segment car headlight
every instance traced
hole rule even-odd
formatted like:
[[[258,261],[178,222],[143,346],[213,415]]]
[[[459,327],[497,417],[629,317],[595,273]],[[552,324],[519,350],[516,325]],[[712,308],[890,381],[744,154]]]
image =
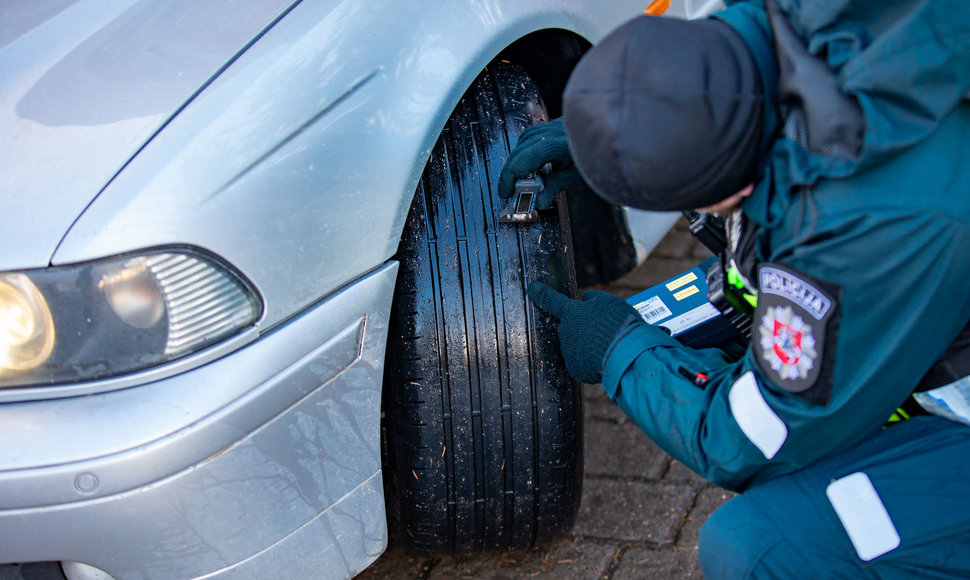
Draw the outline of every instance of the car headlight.
[[[197,251],[161,250],[75,265],[17,272],[0,272],[0,387],[60,384],[105,378],[155,366],[203,349],[253,324],[261,315],[261,303],[248,283],[216,260]]]

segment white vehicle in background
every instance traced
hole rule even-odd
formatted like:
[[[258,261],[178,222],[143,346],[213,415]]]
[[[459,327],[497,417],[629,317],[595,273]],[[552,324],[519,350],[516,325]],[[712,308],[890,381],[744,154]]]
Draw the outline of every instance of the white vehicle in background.
[[[567,533],[578,510],[582,477],[582,399],[560,360],[553,322],[527,302],[523,284],[537,278],[574,290],[574,248],[582,282],[616,276],[616,265],[636,263],[623,214],[605,204],[568,213],[562,200],[531,224],[498,223],[514,202],[499,199],[494,191],[505,156],[524,127],[559,115],[561,91],[574,64],[591,44],[645,9],[644,0],[472,0],[447,2],[323,0],[3,0],[0,4],[0,508],[0,563],[33,563],[70,578],[347,578],[358,573],[383,553],[390,530],[415,550],[454,553],[530,545]],[[649,250],[678,216],[640,215],[634,235]],[[674,0],[667,14],[692,18],[718,3]]]

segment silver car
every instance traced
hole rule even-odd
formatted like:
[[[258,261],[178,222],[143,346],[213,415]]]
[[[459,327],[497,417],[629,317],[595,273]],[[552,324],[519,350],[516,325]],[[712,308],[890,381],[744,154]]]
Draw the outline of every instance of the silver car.
[[[610,277],[608,261],[650,249],[677,216],[621,214],[602,206],[588,212],[605,238],[584,233],[585,210],[558,209],[512,220],[526,199],[500,200],[494,190],[504,157],[524,127],[558,115],[559,96],[572,67],[589,45],[645,9],[645,0],[332,1],[328,0],[0,0],[0,563],[50,563],[69,578],[350,578],[382,554],[390,531],[415,550],[439,554],[527,546],[567,533],[578,507],[582,474],[581,399],[559,360],[553,322],[529,305],[522,288],[530,279],[547,279],[568,292],[580,283]],[[666,14],[690,18],[711,11],[719,2],[675,0]]]

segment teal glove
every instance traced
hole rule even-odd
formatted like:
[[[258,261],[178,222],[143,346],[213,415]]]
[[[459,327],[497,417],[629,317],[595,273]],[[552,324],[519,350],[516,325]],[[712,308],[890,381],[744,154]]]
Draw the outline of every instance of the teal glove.
[[[590,188],[583,179],[576,168],[569,150],[562,117],[546,123],[532,126],[524,130],[504,166],[499,179],[499,195],[503,198],[513,197],[515,182],[519,178],[535,174],[548,163],[552,168],[551,172],[543,177],[544,189],[537,195],[535,205],[537,209],[548,209],[559,192],[565,192],[569,195],[592,193]]]
[[[528,287],[528,294],[540,309],[548,312],[560,320],[558,331],[560,346],[568,372],[576,379],[585,383],[601,383],[606,353],[616,336],[634,324],[643,324],[642,318],[634,308],[623,300],[609,293],[593,290],[586,291],[582,301],[569,299],[543,282],[531,282]]]

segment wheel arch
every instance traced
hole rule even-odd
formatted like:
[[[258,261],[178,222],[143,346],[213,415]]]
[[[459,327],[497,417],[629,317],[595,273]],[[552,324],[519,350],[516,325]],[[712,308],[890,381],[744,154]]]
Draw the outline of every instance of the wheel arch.
[[[592,45],[589,41],[575,32],[559,28],[548,28],[533,32],[520,38],[499,53],[493,60],[508,61],[523,67],[535,83],[545,103],[551,119],[562,115],[562,94],[571,73],[582,56]]]
[[[536,84],[549,112],[550,119],[562,115],[562,92],[574,67],[582,56],[593,44],[576,31],[550,25],[538,28],[527,26],[524,34],[511,30],[506,30],[513,40],[500,35],[493,36],[475,58],[467,59],[466,66],[454,71],[451,86],[442,92],[432,123],[428,124],[412,164],[412,171],[406,182],[407,194],[402,196],[397,214],[399,219],[394,231],[398,241],[403,231],[404,218],[416,192],[416,188],[430,155],[431,151],[446,123],[478,76],[495,62],[507,61],[523,67]]]
[[[469,67],[474,73],[467,72],[459,76],[461,80],[451,91],[452,96],[440,117],[447,120],[477,76],[495,62],[507,62],[523,67],[537,87],[551,119],[562,115],[562,94],[573,70],[583,56],[592,46],[592,42],[576,31],[558,27],[548,27],[530,31],[502,48],[487,53],[485,63]],[[628,228],[620,210],[608,203],[598,199],[584,201],[582,211],[570,211],[570,220],[574,223],[573,236],[576,247],[580,249],[575,254],[580,285],[589,285],[614,279],[626,273],[636,265],[636,257]],[[442,119],[425,138],[426,142],[434,143],[444,124]],[[416,184],[422,171],[417,171],[409,181]],[[431,147],[421,149],[426,162]],[[413,199],[413,195],[405,196],[408,203]],[[398,232],[403,232],[403,222]]]

